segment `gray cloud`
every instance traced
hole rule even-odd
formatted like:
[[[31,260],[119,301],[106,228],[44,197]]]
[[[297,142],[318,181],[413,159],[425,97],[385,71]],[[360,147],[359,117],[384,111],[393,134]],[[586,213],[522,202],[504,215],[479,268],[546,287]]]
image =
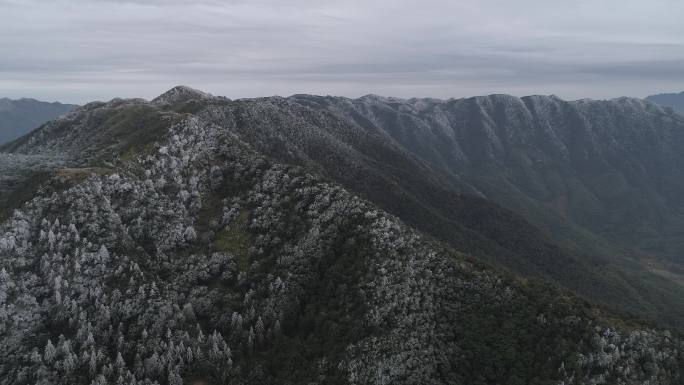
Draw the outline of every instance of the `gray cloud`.
[[[160,0],[0,0],[0,95],[13,97],[28,96],[72,102],[83,102],[117,96],[150,98],[176,84],[186,84],[232,98],[297,93],[337,94],[351,96],[374,93],[406,97],[415,96],[456,97],[490,93],[534,94],[556,94],[566,98],[632,96],[684,89],[684,26],[680,21],[684,4],[674,0],[650,1],[618,0],[564,2],[535,0],[507,1],[502,0],[458,1],[423,0],[419,2],[404,0],[351,1],[305,0],[202,1]]]

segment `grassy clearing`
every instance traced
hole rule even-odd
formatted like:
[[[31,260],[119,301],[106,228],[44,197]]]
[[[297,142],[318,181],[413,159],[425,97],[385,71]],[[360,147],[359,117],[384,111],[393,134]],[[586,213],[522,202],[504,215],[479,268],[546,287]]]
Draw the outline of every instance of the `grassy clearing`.
[[[109,175],[113,174],[115,170],[111,168],[97,167],[89,167],[85,168],[64,168],[56,171],[56,177],[63,178],[74,183],[78,183],[83,181],[89,177],[94,175],[98,176]]]
[[[251,261],[249,248],[252,243],[251,236],[247,230],[249,214],[246,210],[242,210],[237,218],[223,230],[217,233],[214,246],[217,251],[230,253],[236,256],[238,265],[241,270],[246,270],[249,266]]]

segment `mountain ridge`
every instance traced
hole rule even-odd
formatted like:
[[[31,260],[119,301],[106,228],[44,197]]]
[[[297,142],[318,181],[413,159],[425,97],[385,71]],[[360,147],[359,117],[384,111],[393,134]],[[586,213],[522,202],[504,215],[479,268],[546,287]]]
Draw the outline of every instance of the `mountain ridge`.
[[[0,161],[12,161],[17,170],[33,170],[35,163],[52,168],[26,203],[19,203],[0,227],[0,299],[6,304],[0,338],[6,348],[0,354],[1,383],[80,383],[181,384],[185,382],[226,383],[344,383],[582,384],[589,383],[679,383],[684,365],[680,335],[622,319],[554,285],[500,271],[480,261],[504,263],[506,256],[528,264],[545,255],[530,247],[527,258],[505,241],[530,231],[530,241],[543,238],[517,214],[457,189],[469,187],[453,176],[439,173],[379,132],[369,130],[323,110],[315,110],[285,98],[234,101],[190,97],[163,106],[137,99],[88,104],[62,119],[48,123],[30,135],[1,148]],[[424,225],[422,210],[432,219],[442,207],[466,230],[485,239],[448,243],[404,224]],[[475,250],[498,241],[501,250]],[[497,222],[512,224],[488,234]],[[387,214],[378,203],[401,215]],[[38,156],[50,159],[31,163]]]

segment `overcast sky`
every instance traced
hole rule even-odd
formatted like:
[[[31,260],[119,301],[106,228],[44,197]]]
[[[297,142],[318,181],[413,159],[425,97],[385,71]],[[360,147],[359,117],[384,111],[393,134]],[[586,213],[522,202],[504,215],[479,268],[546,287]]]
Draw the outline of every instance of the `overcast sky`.
[[[245,1],[137,0],[0,0],[0,96],[25,97],[80,103],[119,96],[151,98],[179,83],[233,98],[304,93],[358,96],[370,93],[402,97],[460,97],[493,93],[528,94],[555,94],[566,99],[615,97],[623,95],[642,97],[653,93],[684,90],[684,2],[679,0],[594,0],[590,1],[524,0],[379,0],[257,0]]]

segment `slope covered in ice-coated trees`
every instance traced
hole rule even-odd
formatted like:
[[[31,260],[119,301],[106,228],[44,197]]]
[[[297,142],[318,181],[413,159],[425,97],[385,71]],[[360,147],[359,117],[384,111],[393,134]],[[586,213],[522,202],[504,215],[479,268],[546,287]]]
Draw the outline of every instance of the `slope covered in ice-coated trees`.
[[[595,307],[566,290],[534,279],[524,279],[481,263],[477,254],[465,254],[501,234],[482,232],[475,241],[462,240],[465,251],[425,235],[335,181],[350,183],[348,178],[330,172],[332,161],[372,185],[372,176],[403,161],[407,171],[418,168],[431,178],[430,171],[400,150],[358,157],[360,144],[344,146],[321,131],[306,130],[307,109],[294,108],[281,99],[234,102],[201,94],[196,98],[184,90],[182,100],[164,97],[151,103],[140,100],[123,100],[87,105],[66,118],[45,125],[30,137],[3,148],[6,159],[25,159],[26,169],[36,170],[31,157],[53,157],[37,171],[45,174],[26,201],[5,204],[15,209],[0,226],[0,384],[302,384],[402,384],[672,384],[681,383],[683,341],[676,334],[621,320],[614,314]],[[469,199],[487,215],[482,220],[525,224],[510,213]],[[516,250],[503,241],[489,252],[513,255]],[[432,185],[446,190],[459,182],[435,180]],[[323,113],[318,118],[332,131],[335,120]],[[311,155],[316,143],[333,159]],[[384,166],[370,167],[385,156],[398,157]],[[392,183],[397,175],[390,173],[375,186]],[[350,184],[372,198],[373,188]],[[1,175],[23,167],[2,165]],[[408,198],[398,202],[402,211],[414,202]],[[20,191],[19,182],[7,186],[8,191]],[[358,133],[337,136],[353,141]],[[337,133],[354,128],[340,125]],[[334,151],[324,146],[336,143]]]

